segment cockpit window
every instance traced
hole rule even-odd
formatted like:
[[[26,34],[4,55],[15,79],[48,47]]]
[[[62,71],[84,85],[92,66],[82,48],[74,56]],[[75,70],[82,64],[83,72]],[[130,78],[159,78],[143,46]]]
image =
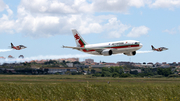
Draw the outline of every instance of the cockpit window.
[[[139,44],[139,42],[135,42],[135,44]]]

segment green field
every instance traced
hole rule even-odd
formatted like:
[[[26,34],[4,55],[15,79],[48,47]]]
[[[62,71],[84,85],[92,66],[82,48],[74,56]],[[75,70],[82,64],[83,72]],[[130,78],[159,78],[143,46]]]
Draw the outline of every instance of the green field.
[[[90,76],[80,75],[25,75],[0,75],[0,101],[172,101],[180,101],[180,78],[123,78],[101,77],[95,78]],[[108,85],[108,81],[110,82]]]

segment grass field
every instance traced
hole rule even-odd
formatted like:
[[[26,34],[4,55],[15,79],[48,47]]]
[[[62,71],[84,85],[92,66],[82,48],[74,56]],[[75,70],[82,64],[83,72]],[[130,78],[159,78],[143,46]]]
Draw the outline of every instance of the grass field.
[[[69,101],[124,101],[180,101],[180,78],[118,78],[104,77],[92,78],[91,76],[79,75],[24,75],[0,75],[0,101]],[[109,80],[110,84],[107,83]]]

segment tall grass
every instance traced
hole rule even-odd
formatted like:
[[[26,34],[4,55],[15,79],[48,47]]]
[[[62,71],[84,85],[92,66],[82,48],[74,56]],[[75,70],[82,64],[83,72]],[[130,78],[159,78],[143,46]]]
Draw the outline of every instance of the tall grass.
[[[136,83],[132,84],[124,83],[126,84],[117,84],[119,83],[112,84],[96,83],[98,84],[86,82],[88,83],[35,83],[1,83],[0,86],[0,100],[5,100],[3,101],[12,100],[21,100],[48,101],[58,101],[62,100],[65,101],[69,100],[86,101],[110,101],[108,100],[115,101],[142,101],[144,100],[149,101],[158,100],[156,101],[176,100],[180,100],[180,85],[178,84],[140,84]]]
[[[134,78],[121,79],[117,78],[111,78],[104,79],[106,78],[100,78],[86,79],[83,77],[75,79],[63,79],[58,76],[31,76],[15,76],[13,80],[13,75],[5,76],[1,75],[0,78],[1,79],[0,84],[0,101],[69,101],[67,100],[74,101],[172,101],[179,101],[180,99],[180,81],[177,77],[177,79],[160,78],[162,79]],[[107,83],[107,81],[110,81],[110,84]],[[54,78],[52,82],[52,77]],[[67,77],[66,75],[65,78]]]

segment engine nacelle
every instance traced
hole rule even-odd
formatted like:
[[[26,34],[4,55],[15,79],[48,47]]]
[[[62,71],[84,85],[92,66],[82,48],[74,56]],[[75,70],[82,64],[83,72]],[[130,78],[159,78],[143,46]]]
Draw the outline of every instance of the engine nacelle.
[[[112,55],[113,52],[111,51],[113,50],[107,49],[104,50],[100,53],[105,56],[109,56]]]
[[[124,54],[128,56],[132,56],[136,55],[136,51],[132,51],[134,52],[124,53]]]

